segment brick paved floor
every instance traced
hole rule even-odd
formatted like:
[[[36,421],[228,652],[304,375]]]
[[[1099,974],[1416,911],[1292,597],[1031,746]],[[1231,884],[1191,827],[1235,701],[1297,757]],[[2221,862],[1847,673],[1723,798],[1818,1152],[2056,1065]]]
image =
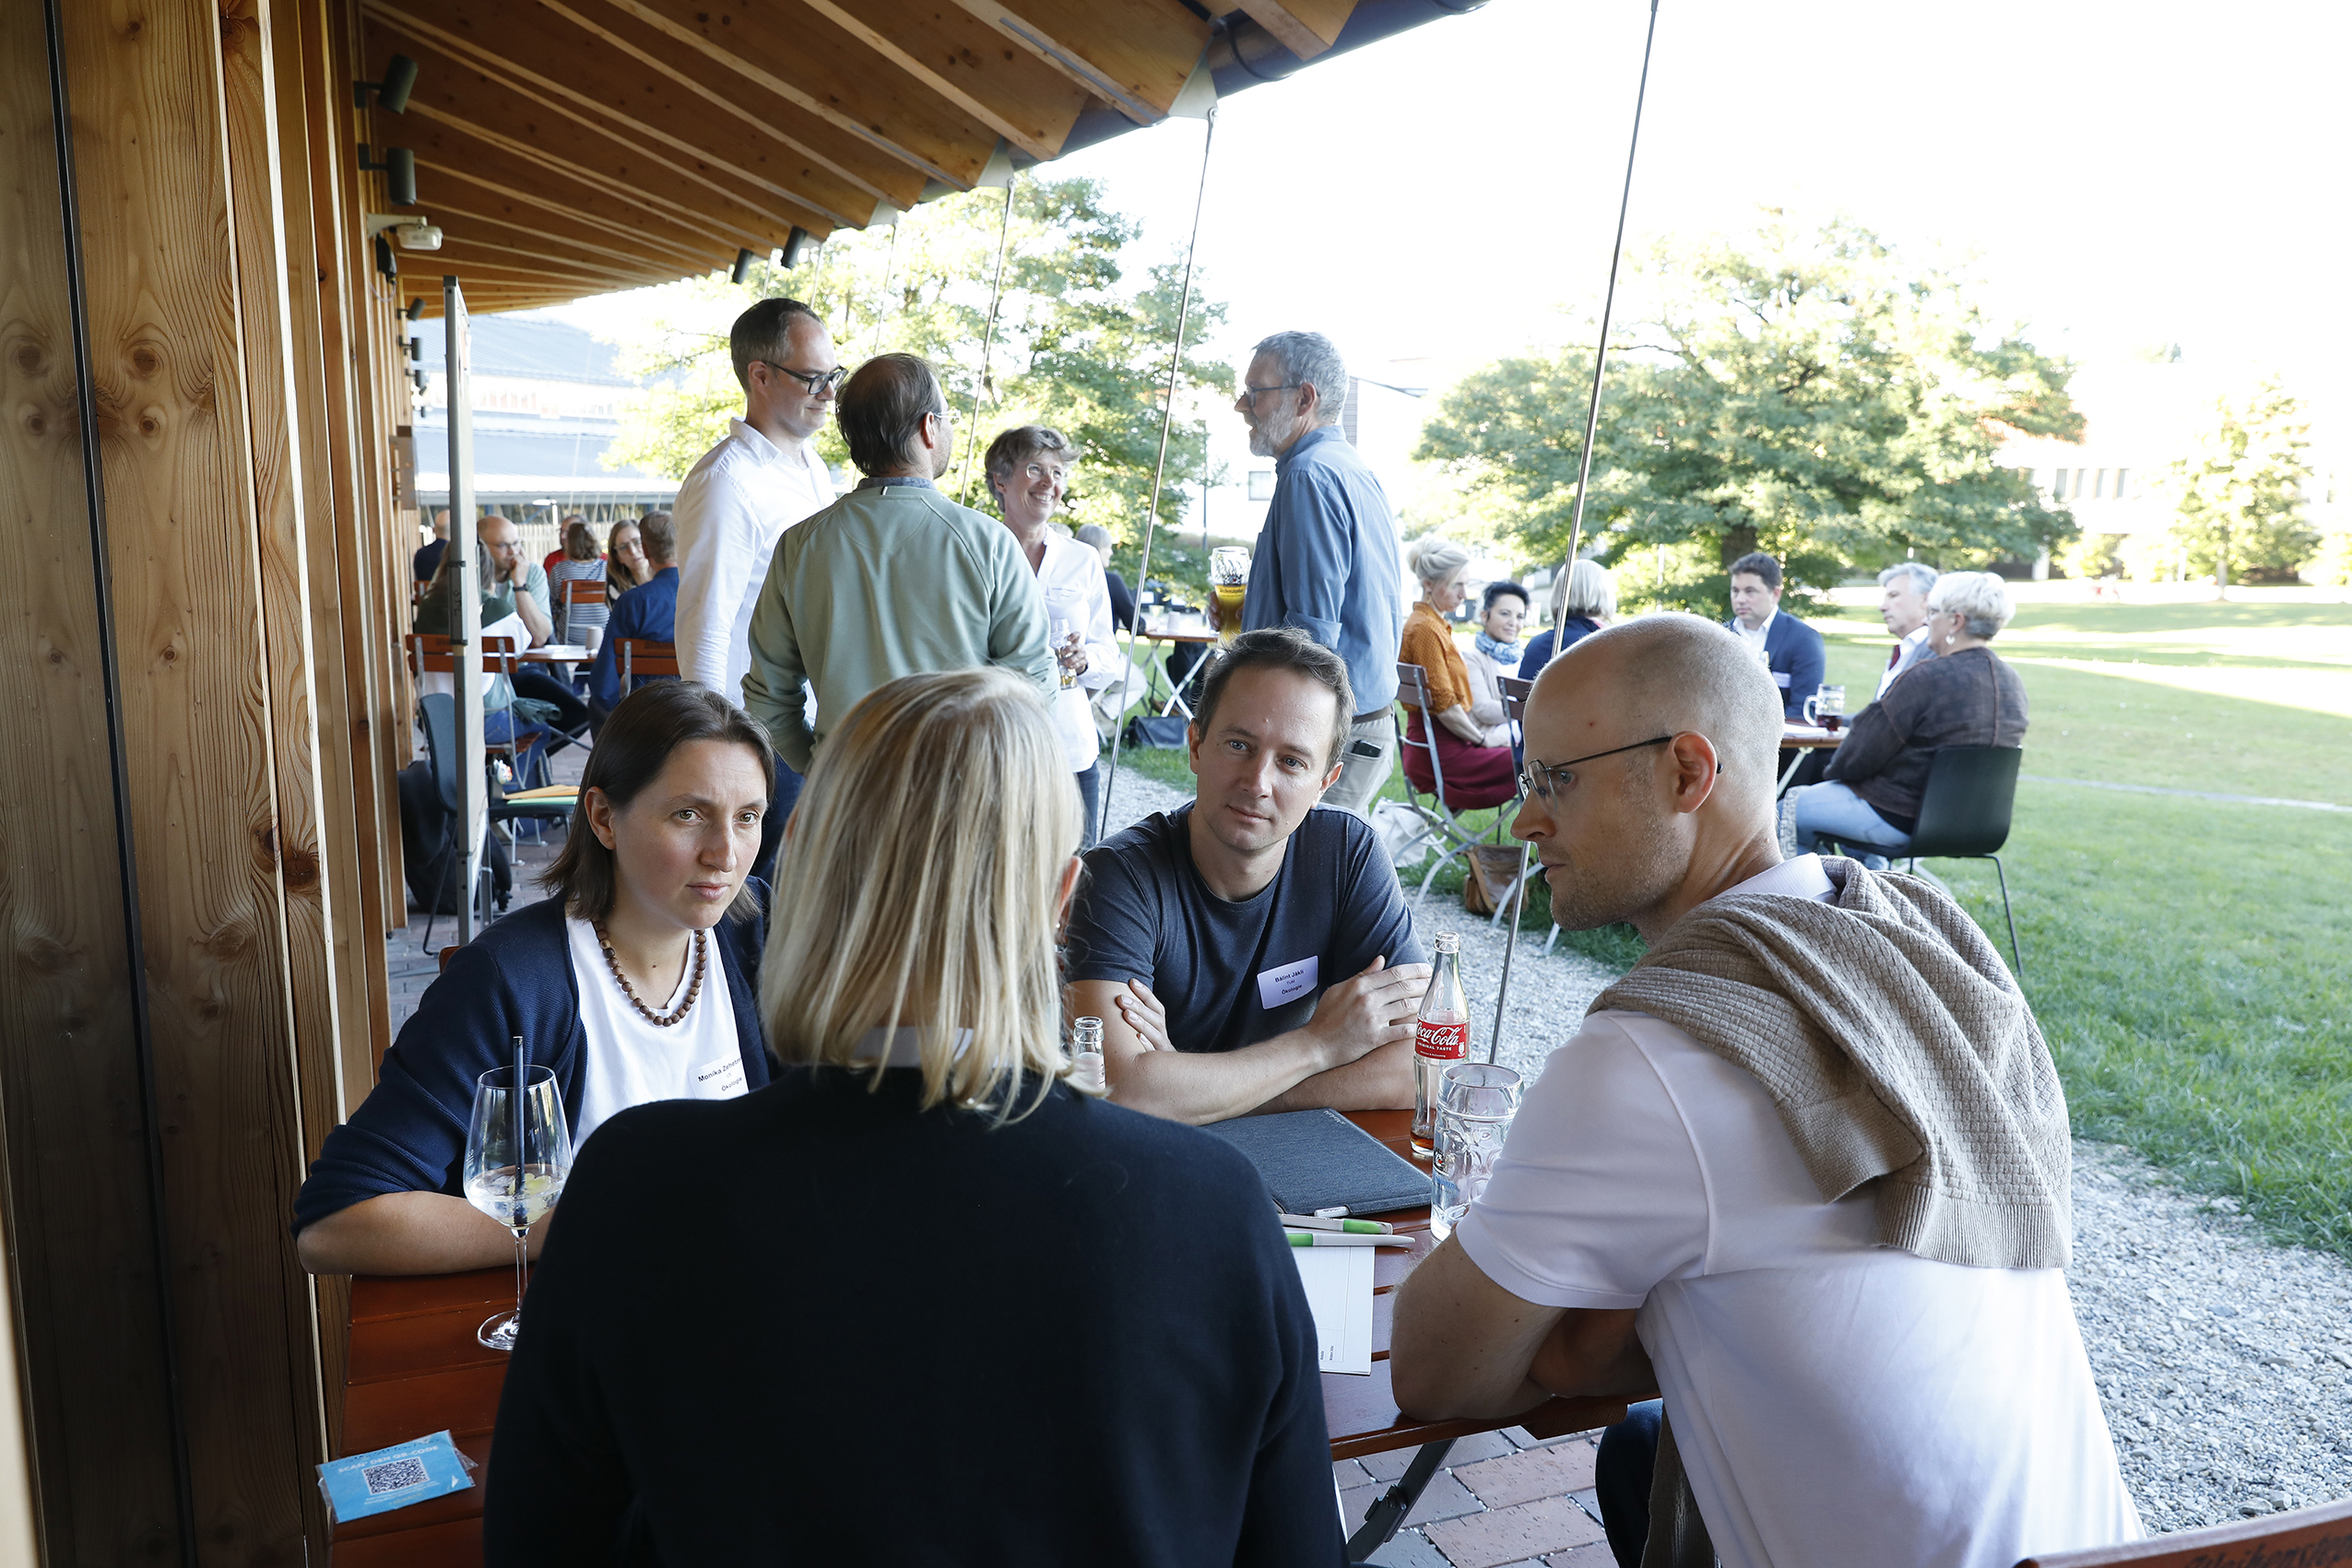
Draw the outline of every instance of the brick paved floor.
[[[1519,1428],[1460,1440],[1448,1456],[1454,1462],[1433,1480],[1398,1536],[1369,1561],[1397,1568],[1613,1568],[1592,1487],[1597,1432],[1539,1442]],[[1412,1449],[1333,1465],[1348,1530],[1358,1528],[1366,1512],[1412,1462]]]

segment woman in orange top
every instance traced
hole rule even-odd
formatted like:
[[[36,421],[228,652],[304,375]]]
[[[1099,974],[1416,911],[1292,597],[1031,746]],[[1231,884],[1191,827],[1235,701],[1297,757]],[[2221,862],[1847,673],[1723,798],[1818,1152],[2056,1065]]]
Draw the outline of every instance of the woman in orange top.
[[[1465,600],[1464,582],[1471,558],[1463,547],[1432,536],[1413,542],[1408,557],[1420,582],[1421,596],[1409,614],[1401,636],[1399,662],[1421,666],[1427,677],[1431,713],[1426,714],[1410,705],[1403,770],[1416,789],[1436,793],[1435,773],[1423,740],[1434,716],[1435,742],[1445,777],[1447,804],[1459,810],[1499,804],[1516,795],[1515,769],[1510,747],[1483,745],[1484,730],[1471,714],[1471,690],[1467,667],[1445,617]]]

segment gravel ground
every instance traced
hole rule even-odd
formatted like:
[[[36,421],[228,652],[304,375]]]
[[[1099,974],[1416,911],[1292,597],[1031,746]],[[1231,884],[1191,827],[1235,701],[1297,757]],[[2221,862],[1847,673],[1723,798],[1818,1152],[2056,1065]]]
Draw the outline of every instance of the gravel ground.
[[[2227,1199],[2206,1201],[2182,1193],[2126,1148],[2077,1141],[2073,1187],[2076,1244],[2068,1282],[2127,1482],[2150,1531],[2177,1530],[2352,1496],[2352,1265],[2325,1255],[2269,1244]],[[1512,995],[1499,1060],[1532,1076],[1613,973],[1580,954],[1541,955],[1542,940],[1523,933],[1513,962]],[[1462,934],[1463,978],[1472,1004],[1474,1048],[1482,1051],[1492,1027],[1504,935],[1436,893],[1417,913],[1424,936],[1452,929]],[[1184,804],[1188,796],[1132,773],[1122,774],[1113,807],[1117,825]]]

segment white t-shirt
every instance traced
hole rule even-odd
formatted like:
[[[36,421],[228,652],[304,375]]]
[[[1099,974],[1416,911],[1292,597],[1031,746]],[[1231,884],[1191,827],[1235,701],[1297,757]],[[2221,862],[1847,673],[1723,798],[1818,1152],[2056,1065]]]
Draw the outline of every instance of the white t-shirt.
[[[1051,709],[1070,769],[1075,773],[1095,765],[1102,744],[1093,724],[1089,693],[1117,680],[1119,667],[1105,574],[1099,553],[1092,547],[1079,543],[1055,527],[1046,530],[1046,552],[1036,570],[1038,585],[1046,604],[1049,628],[1053,619],[1068,619],[1084,645],[1089,666],[1074,686],[1058,690]]]
[[[1724,1568],[2007,1568],[2025,1556],[2136,1539],[2143,1531],[2122,1479],[2061,1271],[1962,1267],[1876,1244],[1870,1189],[1824,1204],[1771,1101],[1756,1079],[1667,1023],[1636,1012],[1590,1014],[1579,1033],[1552,1055],[1516,1118],[1493,1180],[1455,1231],[1470,1258],[1496,1284],[1527,1301],[1560,1308],[1639,1309],[1636,1328],[1654,1364],[1693,1493]],[[1738,891],[1830,898],[1830,883],[1811,855],[1742,884]]]
[[[665,1099],[727,1099],[746,1093],[747,1085],[731,994],[715,937],[707,936],[703,984],[691,1010],[674,1026],[657,1028],[638,1013],[613,976],[590,921],[568,916],[565,921],[586,1044],[580,1114],[573,1134],[575,1151],[605,1119],[636,1104]],[[653,1009],[666,1015],[682,1002],[693,975],[691,951],[674,995]]]
[[[832,480],[810,441],[788,454],[740,419],[734,419],[727,437],[699,459],[681,484],[671,506],[679,578],[673,635],[682,678],[741,702],[742,681],[749,668],[749,628],[778,541],[785,530],[834,501]]]

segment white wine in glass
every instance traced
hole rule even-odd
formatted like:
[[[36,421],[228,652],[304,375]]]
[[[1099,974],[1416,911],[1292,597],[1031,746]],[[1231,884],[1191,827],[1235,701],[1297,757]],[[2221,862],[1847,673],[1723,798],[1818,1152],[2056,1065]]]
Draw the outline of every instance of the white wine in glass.
[[[493,1068],[479,1079],[468,1130],[462,1184],[468,1202],[514,1232],[516,1244],[516,1307],[483,1322],[477,1336],[484,1346],[511,1352],[519,1331],[530,1227],[557,1205],[573,1158],[567,1122],[551,1067],[526,1065],[518,1071],[514,1067]]]

